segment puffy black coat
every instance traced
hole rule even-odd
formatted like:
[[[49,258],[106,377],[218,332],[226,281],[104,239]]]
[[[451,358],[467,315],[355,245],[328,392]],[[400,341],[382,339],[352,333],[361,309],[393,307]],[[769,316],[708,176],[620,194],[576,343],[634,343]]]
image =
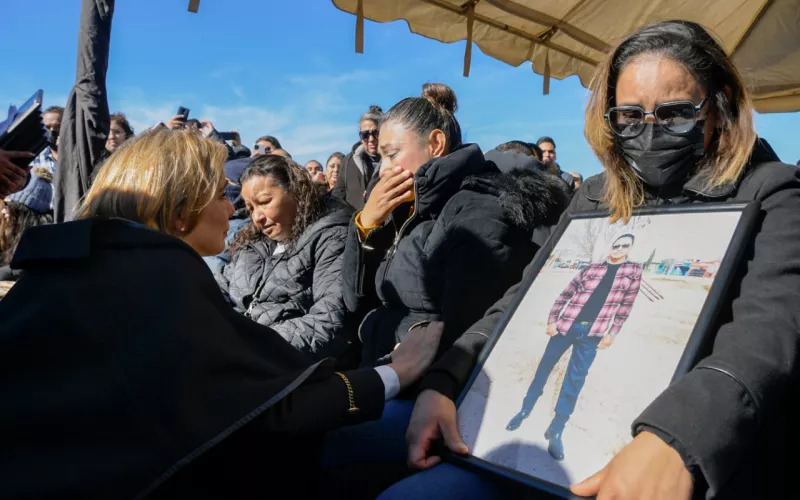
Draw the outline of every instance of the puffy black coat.
[[[478,145],[467,145],[442,158],[437,158],[422,166],[415,174],[415,201],[413,214],[404,221],[401,217],[411,211],[410,204],[399,207],[387,223],[369,233],[363,244],[353,224],[348,236],[344,268],[345,298],[348,309],[357,315],[367,314],[358,331],[363,345],[362,364],[369,365],[379,363],[402,340],[411,326],[419,321],[440,320],[446,324],[441,348],[449,346],[464,329],[480,318],[489,306],[504,293],[505,289],[520,278],[523,269],[539,247],[532,241],[532,232],[536,225],[555,222],[569,201],[558,179],[536,171],[523,172],[513,175],[501,174],[494,164],[485,160]]]
[[[270,326],[294,346],[314,359],[337,357],[343,353],[348,343],[345,321],[346,312],[342,291],[342,258],[348,225],[352,217],[352,208],[336,198],[329,198],[326,213],[304,232],[294,246],[277,255],[272,255],[278,244],[267,239],[251,243],[236,251],[230,263],[214,275],[218,283],[237,311],[245,314],[262,325]]]
[[[713,350],[690,372],[663,392],[633,424],[634,433],[644,430],[653,431],[679,452],[695,479],[695,488],[699,496],[722,499],[795,498],[792,475],[800,463],[797,454],[800,438],[793,412],[798,398],[798,376],[800,308],[800,168],[780,163],[770,148],[758,143],[747,168],[739,181],[710,189],[705,186],[702,172],[670,192],[648,192],[645,205],[722,202],[761,202],[761,220],[740,271],[742,280],[721,312]],[[467,329],[456,345],[431,368],[421,386],[436,390],[454,399],[471,372],[482,348],[516,295],[516,285],[479,322]],[[584,182],[567,211],[571,213],[603,209],[604,177],[602,173]]]

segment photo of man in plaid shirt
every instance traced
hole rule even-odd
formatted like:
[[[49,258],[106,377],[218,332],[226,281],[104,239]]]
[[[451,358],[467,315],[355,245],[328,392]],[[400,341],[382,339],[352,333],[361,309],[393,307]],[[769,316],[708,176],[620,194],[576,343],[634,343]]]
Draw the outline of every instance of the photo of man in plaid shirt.
[[[515,431],[530,414],[540,396],[553,369],[569,347],[573,348],[566,373],[556,405],[555,416],[544,435],[549,442],[548,451],[553,458],[560,461],[564,459],[562,434],[568,420],[575,408],[580,393],[598,350],[610,347],[628,318],[639,292],[643,269],[642,264],[628,261],[628,255],[635,241],[635,235],[626,234],[617,238],[612,244],[606,260],[592,263],[580,271],[558,297],[550,311],[545,333],[550,337],[532,382],[523,401],[521,411],[511,419],[506,428],[510,431]]]

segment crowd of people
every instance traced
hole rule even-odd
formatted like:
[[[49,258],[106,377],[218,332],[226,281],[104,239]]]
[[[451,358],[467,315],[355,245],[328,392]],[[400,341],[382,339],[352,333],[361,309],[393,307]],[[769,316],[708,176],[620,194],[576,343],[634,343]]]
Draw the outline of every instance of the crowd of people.
[[[463,141],[455,92],[445,84],[431,82],[387,110],[372,105],[358,120],[358,141],[345,152],[299,166],[275,136],[263,135],[248,149],[237,134],[221,135],[212,124],[180,114],[136,135],[123,113],[109,114],[105,83],[114,0],[83,1],[77,81],[65,108],[51,107],[42,114],[49,147],[37,157],[0,150],[0,188],[4,197],[0,230],[0,281],[16,282],[0,302],[0,355],[4,429],[0,490],[2,498],[236,498],[277,491],[296,498],[509,498],[532,494],[525,487],[441,461],[437,440],[456,455],[470,452],[459,435],[455,402],[538,253],[563,214],[604,209],[615,219],[627,220],[635,207],[677,203],[760,202],[761,216],[736,287],[720,314],[715,343],[695,369],[664,391],[631,425],[634,438],[601,472],[571,488],[576,495],[627,499],[768,498],[789,496],[797,433],[789,415],[797,392],[798,314],[794,306],[800,291],[800,182],[799,168],[782,163],[754,130],[752,104],[736,68],[716,41],[700,25],[676,20],[645,27],[621,42],[597,70],[586,115],[585,135],[605,171],[588,179],[558,166],[555,139],[512,140],[487,151]],[[562,428],[547,433],[553,460],[563,460]],[[31,168],[14,164],[23,157]]]

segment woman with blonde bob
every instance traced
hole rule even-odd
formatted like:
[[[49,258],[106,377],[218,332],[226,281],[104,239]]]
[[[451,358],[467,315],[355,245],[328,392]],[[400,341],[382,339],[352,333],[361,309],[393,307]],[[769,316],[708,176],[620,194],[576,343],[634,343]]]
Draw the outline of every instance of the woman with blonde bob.
[[[567,213],[609,209],[613,219],[628,219],[635,207],[668,204],[760,201],[761,219],[740,272],[742,280],[722,309],[713,349],[693,370],[664,391],[632,424],[633,439],[602,471],[571,488],[576,495],[610,499],[686,500],[693,497],[726,499],[785,498],[797,496],[791,483],[797,464],[798,429],[789,422],[792,401],[797,400],[798,330],[800,323],[800,169],[780,162],[768,146],[756,137],[751,101],[740,75],[720,45],[699,24],[672,20],[646,27],[624,39],[599,67],[591,85],[592,96],[586,111],[585,136],[604,167],[604,172],[585,181],[574,198]],[[478,354],[519,288],[515,285],[470,331],[474,343],[457,345],[425,377],[448,377],[453,383],[449,391],[426,390],[419,394],[408,431],[409,463],[424,470],[440,461],[429,452],[431,442],[440,435],[454,453],[468,452],[458,433],[454,400],[472,370]],[[390,488],[381,498],[489,498],[514,496],[507,489],[447,463],[412,477]],[[571,430],[567,427],[548,430],[549,454],[563,458],[562,434]]]
[[[33,228],[25,232],[11,265],[24,273],[0,305],[0,384],[3,388],[2,426],[14,430],[2,439],[0,498],[250,498],[254,492],[274,489],[278,483],[290,485],[300,498],[309,498],[315,487],[313,476],[297,463],[313,461],[323,430],[380,417],[385,401],[418,378],[430,363],[437,348],[440,326],[421,327],[410,335],[410,341],[397,349],[386,368],[335,373],[330,359],[313,364],[274,331],[237,314],[225,301],[202,257],[221,252],[232,207],[223,194],[226,183],[222,167],[227,155],[225,147],[187,131],[158,130],[146,133],[122,145],[103,166],[73,222]]]

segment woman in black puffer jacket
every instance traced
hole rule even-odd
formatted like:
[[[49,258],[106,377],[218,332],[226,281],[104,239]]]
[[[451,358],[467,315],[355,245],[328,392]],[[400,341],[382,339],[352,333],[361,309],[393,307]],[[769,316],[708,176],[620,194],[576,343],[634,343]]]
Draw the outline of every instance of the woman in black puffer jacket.
[[[232,261],[216,274],[218,283],[237,311],[264,325],[271,327],[299,350],[316,360],[344,355],[349,344],[346,334],[345,313],[341,284],[342,258],[348,226],[353,210],[343,202],[328,196],[310,177],[307,172],[290,160],[276,155],[263,155],[246,168],[241,176],[242,196],[251,215],[251,225],[239,233],[231,246]]]
[[[456,101],[453,91],[444,84],[425,84],[422,96],[401,101],[386,114],[380,130],[381,178],[351,226],[344,261],[345,300],[349,311],[364,319],[358,331],[363,345],[362,364],[368,366],[382,363],[413,325],[425,321],[444,321],[445,327],[440,348],[446,348],[522,275],[523,269],[539,247],[532,240],[532,231],[538,225],[554,223],[567,204],[567,196],[557,183],[539,172],[502,174],[493,163],[486,161],[478,145],[462,145],[460,128],[454,116]]]

